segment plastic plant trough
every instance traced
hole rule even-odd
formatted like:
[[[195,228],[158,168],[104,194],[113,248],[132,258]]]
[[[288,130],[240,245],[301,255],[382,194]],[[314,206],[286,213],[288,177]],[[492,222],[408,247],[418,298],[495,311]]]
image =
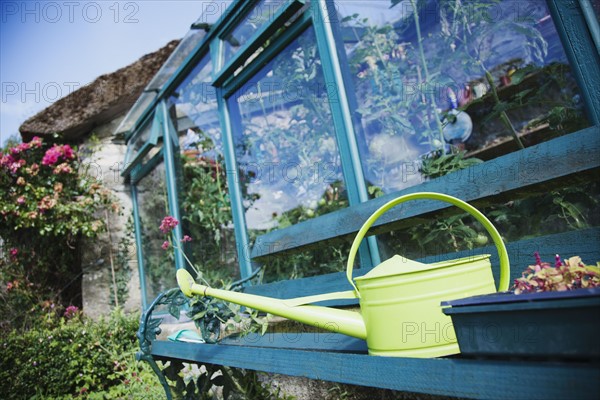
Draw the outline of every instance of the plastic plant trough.
[[[576,359],[600,359],[600,288],[593,288],[559,292],[544,292],[514,295],[511,291],[442,302],[443,312],[452,318],[461,354],[468,356],[486,357]]]

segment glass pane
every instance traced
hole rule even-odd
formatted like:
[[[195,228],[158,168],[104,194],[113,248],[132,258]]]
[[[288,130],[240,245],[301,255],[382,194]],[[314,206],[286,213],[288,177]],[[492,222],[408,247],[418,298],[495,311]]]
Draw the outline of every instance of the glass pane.
[[[234,134],[234,146],[240,171],[246,222],[251,236],[271,229],[284,227],[347,206],[347,200],[337,145],[319,56],[316,47],[314,32],[310,27],[268,63],[254,78],[228,99]]]
[[[281,6],[288,2],[284,0],[260,0],[258,3],[231,32],[222,37],[223,43],[223,52],[224,64],[226,64],[241,47],[245,45],[248,41],[262,26],[271,21]]]
[[[125,160],[125,165],[127,166],[133,161],[144,144],[150,139],[152,128],[152,122],[154,118],[150,117],[150,122],[145,125],[133,138],[129,141]]]
[[[149,83],[146,88],[147,91],[153,90],[158,91],[177,70],[181,65],[182,63],[196,47],[206,35],[206,31],[203,29],[192,29],[186,34],[163,65]]]
[[[146,176],[137,183],[137,198],[141,228],[143,265],[146,282],[146,297],[149,304],[160,292],[176,286],[175,271],[175,264],[172,247],[166,251],[161,248],[164,241],[170,238],[159,230],[162,219],[169,214],[167,202],[167,194],[165,180],[165,172],[164,163],[162,162]]]
[[[216,284],[219,280],[230,281],[239,279],[239,271],[237,253],[222,145],[215,89],[211,85],[211,62],[207,56],[194,70],[169,99],[169,110],[179,138],[180,158],[178,177],[180,184],[179,199],[183,233],[193,239],[186,243],[184,249],[190,261],[196,264],[203,273],[205,279]]]
[[[296,279],[320,275],[330,273],[345,271],[346,265],[351,244],[347,242],[340,242],[335,245],[331,245],[323,248],[273,256],[265,257],[259,261],[264,265],[263,283],[267,283],[284,280]]]
[[[596,180],[582,185],[560,187],[547,192],[501,204],[496,204],[480,210],[490,219],[501,235],[505,243],[531,238],[600,226],[600,182]],[[467,214],[446,218],[432,218],[426,223],[421,222],[409,228],[391,232],[377,236],[382,259],[386,259],[395,254],[399,254],[412,259],[435,255],[445,254],[494,244],[481,224]],[[523,248],[518,250],[532,255],[536,249]],[[514,266],[515,270],[520,271],[527,266]],[[576,254],[563,254],[565,258]],[[591,264],[596,260],[584,260]]]
[[[359,144],[367,183],[372,194],[388,193],[417,184],[451,170],[470,165],[463,158],[490,159],[582,128],[589,124],[583,113],[583,104],[579,91],[545,2],[536,0],[508,1],[447,2],[406,0],[393,0],[362,2],[340,1],[335,3],[340,20],[338,33],[343,40],[354,93],[357,101],[356,115]]]
[[[155,98],[157,93],[153,92],[143,92],[129,111],[115,131],[114,135],[124,134],[128,132],[133,129],[136,123],[140,117],[143,113],[148,107]]]

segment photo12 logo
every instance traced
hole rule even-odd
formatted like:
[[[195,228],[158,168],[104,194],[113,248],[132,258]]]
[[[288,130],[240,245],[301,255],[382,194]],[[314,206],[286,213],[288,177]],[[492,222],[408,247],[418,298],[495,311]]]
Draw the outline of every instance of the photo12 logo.
[[[65,1],[61,2],[49,1],[6,1],[1,3],[2,17],[2,23],[14,22],[29,23],[76,23],[80,22],[93,23],[97,23],[104,19],[116,23],[139,23],[138,19],[140,7],[138,2],[83,1]]]
[[[260,2],[251,8],[244,18],[245,24],[249,25],[258,26],[273,20],[282,6],[286,5],[287,0],[270,0]],[[232,1],[200,1],[201,19],[199,22],[209,23],[217,20],[222,17],[231,5]]]
[[[51,103],[70,94],[76,90],[82,85],[78,82],[26,82],[1,82],[1,99],[2,103],[7,103],[11,101],[19,101],[22,103],[33,102],[38,103],[42,102]]]

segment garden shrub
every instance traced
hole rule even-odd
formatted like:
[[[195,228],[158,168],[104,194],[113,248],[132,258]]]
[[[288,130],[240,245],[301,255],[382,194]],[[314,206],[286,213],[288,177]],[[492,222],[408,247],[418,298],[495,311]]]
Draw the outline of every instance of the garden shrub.
[[[163,389],[148,365],[134,361],[138,345],[135,334],[139,324],[139,315],[126,315],[117,308],[107,319],[92,321],[85,318],[74,308],[70,308],[61,316],[54,316],[40,321],[38,326],[26,332],[11,331],[1,342],[2,348],[0,359],[0,391],[3,399],[39,399],[60,398],[113,399],[117,398],[148,399],[164,397]]]
[[[95,238],[104,228],[103,219],[97,211],[104,207],[117,210],[118,206],[113,200],[113,196],[94,179],[87,176],[76,150],[69,145],[48,144],[38,137],[34,137],[30,142],[10,145],[0,153],[0,251],[0,295],[2,299],[0,306],[0,332],[14,328],[25,329],[30,326],[36,315],[42,314],[53,304],[81,306],[81,277],[82,273],[79,247],[82,238]]]

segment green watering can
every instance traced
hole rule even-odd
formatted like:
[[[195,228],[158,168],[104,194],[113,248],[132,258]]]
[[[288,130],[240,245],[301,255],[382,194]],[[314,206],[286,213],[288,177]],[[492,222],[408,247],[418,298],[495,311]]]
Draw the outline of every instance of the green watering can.
[[[496,229],[484,215],[472,206],[454,197],[438,193],[422,192],[401,196],[385,204],[369,217],[359,231],[351,247],[347,265],[347,277],[354,290],[284,300],[218,289],[196,284],[190,274],[184,269],[177,270],[177,281],[182,292],[187,296],[195,294],[217,298],[335,332],[366,340],[370,355],[423,358],[446,356],[460,352],[450,317],[443,314],[440,304],[443,301],[496,292],[488,255],[475,256],[429,264],[424,264],[395,255],[360,277],[352,279],[353,264],[360,243],[371,226],[381,215],[396,205],[411,200],[423,199],[440,200],[454,205],[469,213],[482,223],[492,238],[498,250],[500,262],[500,274],[499,291],[507,290],[509,285],[509,260],[505,245]],[[360,312],[311,305],[307,304],[328,300],[359,298]]]

